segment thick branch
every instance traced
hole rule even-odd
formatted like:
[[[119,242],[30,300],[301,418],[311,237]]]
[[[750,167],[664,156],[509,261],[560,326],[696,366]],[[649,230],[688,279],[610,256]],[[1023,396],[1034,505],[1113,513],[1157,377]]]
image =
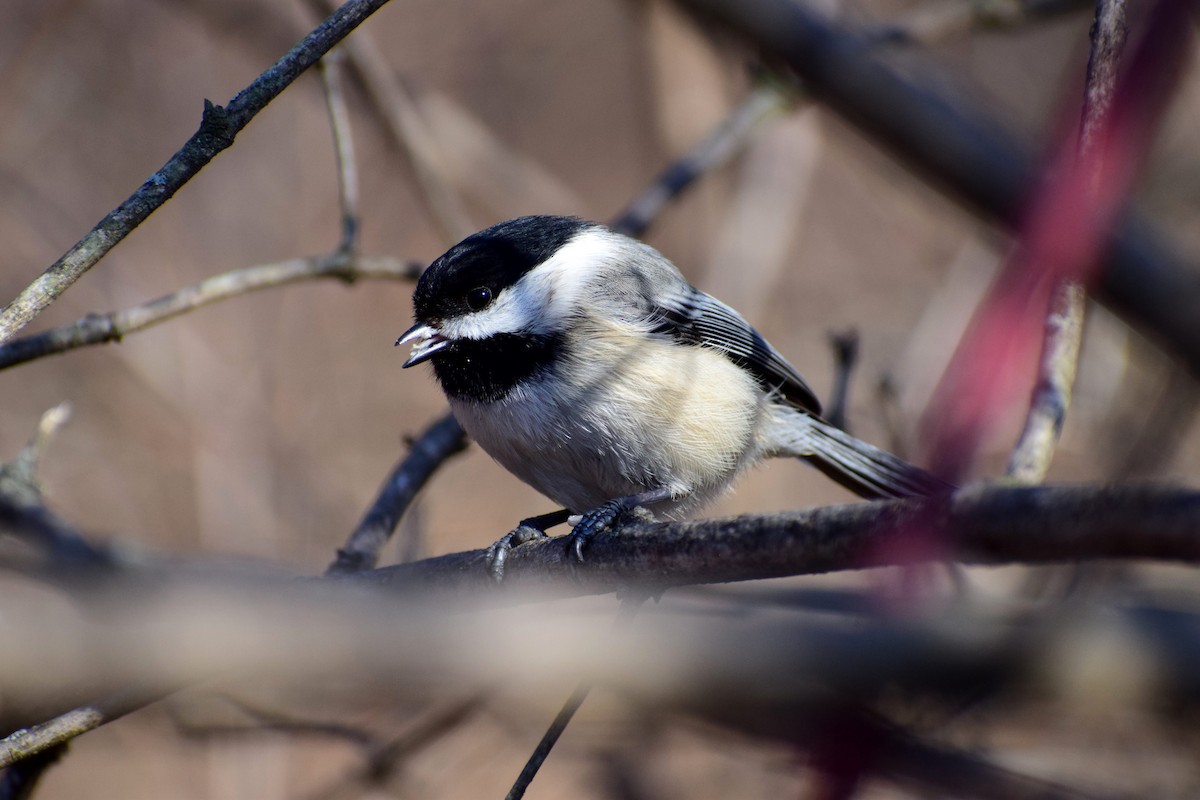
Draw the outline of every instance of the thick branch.
[[[574,565],[562,538],[532,542],[511,551],[504,582],[498,590],[484,566],[486,550],[457,553],[357,574],[356,581],[406,592],[526,592],[531,590],[562,596],[609,592],[621,587],[640,586],[653,590],[693,584],[750,580],[941,560],[984,565],[1052,563],[1107,558],[1154,559],[1194,563],[1200,560],[1200,491],[1158,486],[1050,486],[1025,488],[981,485],[959,490],[950,497],[831,506],[792,512],[674,523],[639,523],[595,536],[588,545],[585,564]],[[945,551],[927,547],[929,542],[945,543]]]
[[[200,129],[173,156],[132,195],[100,221],[93,229],[0,312],[0,344],[10,338],[63,292],[224,149],[232,144],[236,135],[251,119],[307,69],[387,0],[350,0],[222,108],[206,101]]]

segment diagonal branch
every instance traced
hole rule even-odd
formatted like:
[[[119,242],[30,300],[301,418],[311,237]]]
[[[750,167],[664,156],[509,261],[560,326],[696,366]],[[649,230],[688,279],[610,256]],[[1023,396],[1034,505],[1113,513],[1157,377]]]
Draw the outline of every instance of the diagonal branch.
[[[803,4],[784,0],[680,0],[687,7],[713,16],[765,54],[790,66],[820,99],[907,162],[947,187],[980,213],[1014,229],[1021,223],[1035,174],[1033,160],[1026,148],[990,115],[958,94],[952,99],[891,67],[867,40],[842,30]],[[1111,228],[1103,270],[1096,288],[1100,300],[1158,342],[1200,375],[1200,317],[1194,310],[1200,303],[1200,273],[1185,262],[1141,216],[1129,210]],[[1181,25],[1177,33],[1189,38],[1190,25]]]
[[[452,414],[448,413],[432,425],[412,443],[409,453],[394,469],[370,507],[326,571],[326,575],[346,575],[373,568],[377,563],[380,552],[416,495],[445,460],[464,449],[467,443],[466,434]]]
[[[132,195],[106,216],[82,239],[0,311],[0,343],[5,342],[59,296],[128,234],[168,200],[218,154],[232,144],[236,134],[303,72],[388,0],[349,0],[330,17],[223,107],[206,101],[200,128],[177,152]]]

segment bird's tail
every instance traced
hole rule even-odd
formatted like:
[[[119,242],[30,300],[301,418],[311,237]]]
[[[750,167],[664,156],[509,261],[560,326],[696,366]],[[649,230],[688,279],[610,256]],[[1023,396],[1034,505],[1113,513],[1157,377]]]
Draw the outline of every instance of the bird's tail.
[[[860,440],[819,418],[809,417],[812,426],[807,430],[806,446],[800,456],[836,482],[862,497],[869,499],[895,498],[943,494],[952,491],[955,487],[930,473],[905,461],[890,453]]]

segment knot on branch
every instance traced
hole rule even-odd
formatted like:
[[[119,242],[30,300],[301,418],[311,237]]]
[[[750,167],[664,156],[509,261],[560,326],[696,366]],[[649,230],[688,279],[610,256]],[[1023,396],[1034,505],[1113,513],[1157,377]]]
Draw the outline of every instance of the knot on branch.
[[[238,127],[232,116],[225,107],[213,103],[205,98],[201,126],[191,140],[209,160],[214,155],[232,144],[238,131]]]

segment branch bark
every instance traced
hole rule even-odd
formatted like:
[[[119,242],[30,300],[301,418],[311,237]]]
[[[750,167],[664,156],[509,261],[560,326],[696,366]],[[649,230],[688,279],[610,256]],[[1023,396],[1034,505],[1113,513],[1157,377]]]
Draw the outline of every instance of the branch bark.
[[[575,565],[561,537],[527,543],[509,553],[504,584],[494,585],[485,566],[486,549],[464,552],[358,573],[352,580],[385,589],[422,595],[440,592],[556,596],[602,593],[633,586],[652,592],[685,585],[739,581],[951,560],[973,565],[1034,564],[1100,559],[1150,559],[1196,563],[1200,560],[1200,491],[1164,486],[1058,486],[1018,487],[979,485],[962,488],[949,497],[850,504],[797,511],[685,522],[635,523],[594,537],[588,544],[585,564]]]
[[[312,279],[337,279],[349,283],[362,279],[388,279],[415,280],[421,269],[420,265],[391,258],[356,258],[342,250],[331,256],[293,259],[220,274],[138,306],[102,314],[89,314],[76,322],[0,345],[0,370],[44,357],[86,346],[120,341],[123,337],[206,305],[259,290]]]

